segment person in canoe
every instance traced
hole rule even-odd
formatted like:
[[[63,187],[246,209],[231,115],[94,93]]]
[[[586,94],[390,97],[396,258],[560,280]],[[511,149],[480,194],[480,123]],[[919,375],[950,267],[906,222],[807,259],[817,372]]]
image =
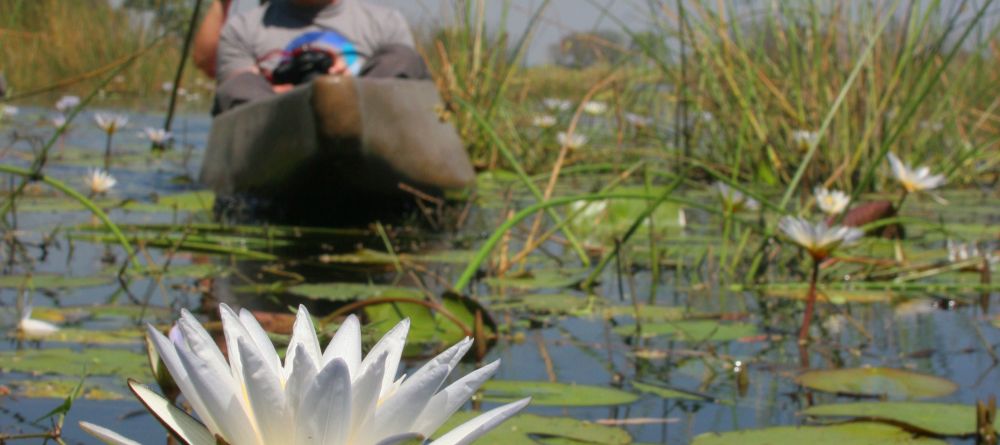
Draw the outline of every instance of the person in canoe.
[[[226,19],[218,42],[215,72],[218,84],[213,112],[217,114],[244,103],[272,96],[324,74],[366,77],[386,77],[416,79],[429,79],[430,75],[425,63],[415,49],[412,33],[402,14],[396,10],[358,0],[272,0],[264,4]]]

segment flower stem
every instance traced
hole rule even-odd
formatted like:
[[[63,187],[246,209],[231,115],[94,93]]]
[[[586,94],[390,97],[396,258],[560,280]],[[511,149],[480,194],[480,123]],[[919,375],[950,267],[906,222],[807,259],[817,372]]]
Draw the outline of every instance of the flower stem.
[[[904,188],[902,191],[901,195],[895,205],[894,209],[897,213],[898,212],[900,211],[902,206],[909,194],[908,190]]]
[[[113,132],[108,132],[107,134],[105,151],[104,156],[104,170],[106,173],[109,172],[112,143]]]
[[[812,264],[813,265],[810,282],[805,311],[802,324],[800,330],[798,339],[800,344],[805,344],[808,340],[809,330],[814,311],[815,303],[817,297],[816,292],[816,287],[818,279],[820,261],[814,258]]]

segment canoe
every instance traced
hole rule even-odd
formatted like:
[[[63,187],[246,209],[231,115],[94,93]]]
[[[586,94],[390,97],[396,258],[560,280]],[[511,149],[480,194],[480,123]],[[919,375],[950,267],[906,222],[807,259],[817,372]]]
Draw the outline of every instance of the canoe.
[[[214,117],[199,180],[216,192],[218,202],[238,201],[245,208],[248,201],[254,216],[294,223],[299,219],[372,219],[394,214],[406,209],[415,199],[412,189],[431,195],[469,186],[476,178],[465,147],[452,124],[439,116],[442,102],[433,82],[402,79],[375,79],[325,76],[283,94],[239,106]]]

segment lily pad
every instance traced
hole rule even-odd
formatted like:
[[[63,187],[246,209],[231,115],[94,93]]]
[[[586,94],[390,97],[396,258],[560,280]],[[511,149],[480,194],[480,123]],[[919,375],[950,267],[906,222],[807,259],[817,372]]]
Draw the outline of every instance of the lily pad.
[[[894,444],[943,445],[947,442],[931,438],[915,437],[909,432],[897,427],[875,423],[849,423],[835,426],[807,426],[799,427],[789,426],[720,433],[706,433],[695,437],[691,445],[728,445],[732,444],[751,445],[795,444],[806,443],[813,445],[877,445]]]
[[[104,330],[69,328],[64,328],[46,338],[47,341],[54,341],[76,343],[87,345],[105,344],[112,345],[134,344],[138,345],[142,342],[144,335],[143,331],[139,329]]]
[[[630,404],[639,398],[636,394],[613,388],[597,386],[567,383],[536,381],[492,380],[486,382],[483,386],[485,400],[501,403],[511,402],[528,396],[532,397],[532,406],[602,406]]]
[[[13,381],[7,385],[12,388],[17,396],[31,398],[52,398],[63,399],[74,390],[79,383],[79,379],[74,380],[64,379],[59,379],[55,380],[45,380]],[[89,385],[85,384],[82,390],[81,397],[88,400],[120,400],[126,397],[121,393],[106,389],[98,385]]]
[[[474,334],[476,309],[482,311],[485,335],[495,334],[495,325],[485,310],[474,301],[448,294],[441,300],[441,304],[454,319],[450,318],[423,305],[414,303],[398,302],[380,304],[365,307],[365,312],[370,320],[377,322],[369,326],[378,339],[404,318],[409,318],[411,322],[406,351],[407,355],[418,354],[425,351],[419,350],[427,346],[451,345],[466,337]],[[469,332],[465,331],[456,321],[460,322]],[[423,299],[422,295],[414,298]]]
[[[954,382],[940,377],[892,368],[876,368],[873,367],[810,371],[802,374],[796,380],[801,385],[814,390],[832,393],[860,396],[886,397],[900,399],[921,399],[947,396],[957,390],[957,386]]]
[[[10,372],[19,372],[33,374],[48,374],[79,375],[85,372],[89,375],[110,375],[137,378],[148,375],[148,364],[146,355],[123,349],[107,349],[87,348],[77,351],[61,348],[52,349],[33,349],[17,351],[0,351],[0,369]]]
[[[631,305],[625,306],[620,305],[607,307],[604,311],[604,317],[609,318],[623,316],[631,317],[635,318],[637,314],[639,319],[644,322],[654,322],[673,321],[682,319],[686,313],[685,308],[669,306],[660,306],[640,305],[637,310],[636,307]]]
[[[317,300],[340,301],[362,300],[381,297],[397,297],[423,299],[424,293],[418,289],[392,286],[358,283],[317,283],[315,284],[305,284],[292,287],[287,291],[311,299]]]
[[[212,211],[214,203],[214,193],[210,191],[194,191],[170,195],[162,196],[154,203],[138,202],[131,203],[125,206],[126,209],[135,211],[146,212],[170,212],[174,211],[189,212],[208,212]]]
[[[757,335],[757,326],[747,323],[731,323],[712,320],[683,320],[671,322],[641,324],[641,332],[643,337],[666,336],[676,340],[697,342],[702,341],[730,341]],[[613,330],[620,335],[627,336],[635,335],[636,325],[620,325]]]
[[[0,288],[41,288],[54,290],[59,289],[65,289],[91,287],[110,284],[114,281],[111,277],[101,276],[83,276],[77,277],[57,275],[38,274],[29,276],[25,275],[14,275],[0,276]]]
[[[569,288],[574,286],[580,282],[585,276],[585,271],[579,270],[563,270],[541,269],[526,272],[519,274],[513,274],[503,277],[491,277],[484,280],[487,285],[493,286],[497,286],[528,290],[535,289],[554,289]]]
[[[664,399],[674,399],[700,401],[712,401],[709,397],[685,391],[665,387],[636,381],[632,383],[633,388],[638,391],[645,393],[652,394]]]
[[[909,402],[857,402],[852,403],[819,405],[807,408],[802,414],[818,417],[848,417],[892,422],[896,424],[902,424],[925,433],[944,436],[963,436],[976,434],[976,408],[970,405]],[[1000,430],[1000,419],[994,423]]]
[[[817,300],[834,304],[857,303],[883,303],[890,302],[896,296],[891,292],[887,291],[869,290],[853,290],[832,289],[828,290],[819,290]],[[764,291],[765,296],[801,300],[805,300],[808,292],[808,288],[769,288]]]
[[[537,443],[544,438],[560,441],[555,443],[589,444],[594,445],[626,445],[632,443],[632,439],[626,431],[620,428],[600,425],[567,417],[550,417],[531,414],[520,414],[509,419],[474,442],[478,445],[500,445]],[[482,413],[466,411],[454,414],[439,430],[438,437]]]

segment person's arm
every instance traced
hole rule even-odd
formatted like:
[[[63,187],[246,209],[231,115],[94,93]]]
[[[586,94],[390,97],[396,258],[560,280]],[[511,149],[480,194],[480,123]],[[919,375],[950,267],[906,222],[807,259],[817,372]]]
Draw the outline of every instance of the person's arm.
[[[216,74],[217,51],[221,32],[225,23],[227,12],[232,0],[216,0],[211,3],[194,38],[192,56],[195,66],[209,77],[214,78]]]

